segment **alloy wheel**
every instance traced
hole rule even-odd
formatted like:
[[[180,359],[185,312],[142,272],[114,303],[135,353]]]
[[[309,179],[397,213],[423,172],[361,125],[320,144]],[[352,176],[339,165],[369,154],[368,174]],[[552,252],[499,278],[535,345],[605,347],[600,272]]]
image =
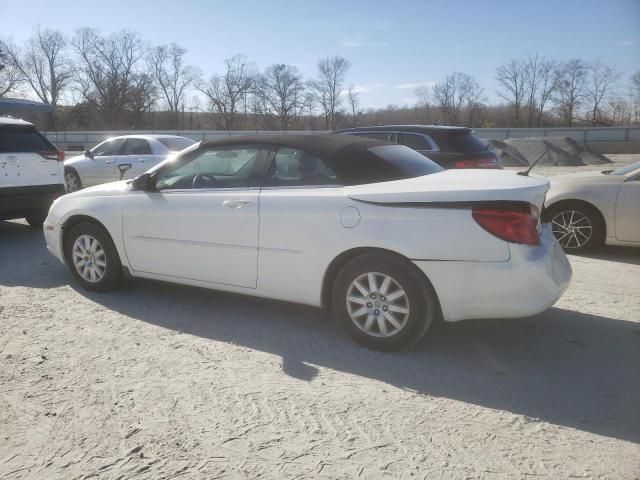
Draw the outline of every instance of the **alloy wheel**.
[[[92,283],[97,283],[104,277],[107,266],[106,255],[102,246],[97,239],[90,235],[85,234],[79,236],[75,241],[72,248],[72,260],[75,268],[79,275],[85,280]]]
[[[555,236],[562,247],[566,249],[577,249],[583,247],[591,240],[593,233],[593,226],[589,218],[578,210],[563,210],[555,215],[552,219],[552,231]]]
[[[79,179],[78,178],[76,174],[70,172],[65,175],[65,184],[67,192],[74,192],[80,189]]]
[[[410,306],[408,294],[402,286],[393,278],[386,274],[378,272],[369,272],[359,276],[348,286],[346,299],[347,311],[352,322],[361,330],[370,336],[385,338],[395,335],[405,327],[410,315]]]

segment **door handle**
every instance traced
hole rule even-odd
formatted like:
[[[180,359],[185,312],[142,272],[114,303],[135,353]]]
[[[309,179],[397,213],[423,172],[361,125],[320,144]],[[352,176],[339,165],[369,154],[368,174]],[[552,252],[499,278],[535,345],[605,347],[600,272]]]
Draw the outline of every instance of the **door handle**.
[[[251,205],[252,202],[247,200],[225,200],[222,205],[232,209],[238,209]]]

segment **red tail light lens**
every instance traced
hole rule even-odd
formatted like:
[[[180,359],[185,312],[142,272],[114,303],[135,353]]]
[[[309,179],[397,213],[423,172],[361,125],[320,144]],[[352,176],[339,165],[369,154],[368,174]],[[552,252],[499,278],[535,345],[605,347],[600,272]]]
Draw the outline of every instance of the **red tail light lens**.
[[[65,155],[64,151],[60,150],[61,151],[44,151],[38,152],[39,154],[45,158],[52,160],[64,161],[65,159]]]
[[[480,169],[484,168],[491,169],[500,169],[502,168],[498,161],[494,158],[480,158],[478,159],[471,159],[459,160],[454,163],[454,167],[460,169]]]
[[[540,245],[540,239],[537,227],[537,221],[538,209],[532,205],[530,211],[507,210],[490,208],[474,208],[472,214],[475,221],[484,229],[497,237],[509,242],[530,245]]]

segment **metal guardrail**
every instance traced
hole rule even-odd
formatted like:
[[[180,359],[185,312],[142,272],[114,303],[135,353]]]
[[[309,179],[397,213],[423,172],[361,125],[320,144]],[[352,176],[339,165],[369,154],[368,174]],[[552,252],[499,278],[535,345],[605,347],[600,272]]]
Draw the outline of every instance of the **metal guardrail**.
[[[559,127],[547,128],[481,128],[473,129],[478,138],[502,140],[509,138],[554,137],[568,137],[580,143],[613,142],[640,142],[640,127],[565,128]],[[223,138],[228,136],[254,134],[295,134],[328,133],[324,131],[198,131],[190,130],[186,131],[178,130],[115,130],[113,131],[75,131],[43,132],[50,141],[64,145],[73,145],[91,147],[110,137],[135,134],[163,134],[184,136],[197,141],[203,140]]]

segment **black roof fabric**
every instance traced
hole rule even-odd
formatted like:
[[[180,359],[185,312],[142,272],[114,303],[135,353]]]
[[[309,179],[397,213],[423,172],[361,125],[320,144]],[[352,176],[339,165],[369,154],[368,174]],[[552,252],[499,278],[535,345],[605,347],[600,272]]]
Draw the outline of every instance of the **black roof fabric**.
[[[248,143],[255,143],[280,146],[299,149],[323,159],[329,163],[337,158],[344,149],[348,149],[352,153],[357,151],[365,155],[368,148],[388,144],[387,142],[368,138],[333,134],[299,135],[295,134],[287,135],[278,135],[263,134],[259,135],[252,135],[232,136],[217,140],[207,140],[202,143],[202,147],[226,145],[234,145]]]

